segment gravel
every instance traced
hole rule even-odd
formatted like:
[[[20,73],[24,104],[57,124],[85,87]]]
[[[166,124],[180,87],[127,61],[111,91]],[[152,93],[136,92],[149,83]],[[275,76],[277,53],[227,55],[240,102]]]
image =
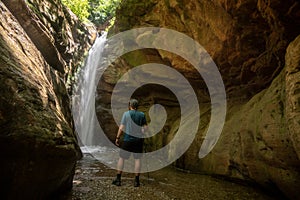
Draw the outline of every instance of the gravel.
[[[72,200],[145,200],[143,199],[152,200],[206,200],[210,199],[219,200],[231,200],[235,199],[242,200],[271,200],[273,198],[257,188],[254,188],[248,185],[242,185],[205,175],[195,174],[183,172],[170,167],[165,168],[155,172],[141,174],[140,180],[141,186],[137,188],[133,187],[134,179],[134,174],[123,173],[122,178],[122,185],[119,187],[111,184],[116,175],[116,171],[110,169],[98,161],[94,159],[89,155],[85,154],[83,159],[79,161],[77,167],[73,182],[73,188],[71,192],[63,197],[61,199]]]

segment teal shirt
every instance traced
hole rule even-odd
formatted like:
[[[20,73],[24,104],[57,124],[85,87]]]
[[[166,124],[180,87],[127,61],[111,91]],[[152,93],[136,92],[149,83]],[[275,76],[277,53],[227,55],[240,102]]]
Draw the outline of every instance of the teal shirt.
[[[138,139],[139,139],[139,137],[135,137],[132,135],[129,134],[133,134],[137,136],[142,136],[142,128],[145,124],[146,126],[146,121],[145,114],[142,112],[135,110],[130,110],[128,111],[127,111],[123,114],[121,122],[121,125],[124,125],[125,127],[124,141],[134,141]],[[131,118],[132,120],[129,119]]]

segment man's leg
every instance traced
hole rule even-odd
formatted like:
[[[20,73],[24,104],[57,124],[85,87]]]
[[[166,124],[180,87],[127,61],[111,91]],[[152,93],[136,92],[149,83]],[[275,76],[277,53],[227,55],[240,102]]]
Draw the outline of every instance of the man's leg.
[[[117,164],[117,174],[122,174],[123,169],[124,165],[124,158],[120,157]]]
[[[139,159],[135,159],[135,176],[134,187],[139,187],[140,185],[139,178],[141,167],[141,160]]]
[[[139,176],[141,167],[141,159],[135,159],[135,175],[138,176]]]
[[[118,186],[121,186],[121,176],[124,165],[124,158],[120,157],[117,164],[117,175],[116,179],[111,183]]]

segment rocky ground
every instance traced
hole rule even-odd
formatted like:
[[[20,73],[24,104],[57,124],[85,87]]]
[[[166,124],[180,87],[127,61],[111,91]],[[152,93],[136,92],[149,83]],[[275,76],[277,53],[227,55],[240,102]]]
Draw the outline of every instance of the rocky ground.
[[[274,198],[264,193],[259,189],[244,185],[241,185],[212,177],[204,175],[187,173],[171,168],[167,168],[147,174],[141,174],[141,185],[138,189],[133,187],[133,174],[124,173],[122,179],[122,186],[118,187],[111,184],[115,176],[115,171],[108,168],[87,154],[83,158],[80,162],[79,160],[74,179],[74,184],[72,192],[62,199],[73,200],[93,200],[97,199],[102,200],[130,200],[132,199],[137,200],[141,199],[154,200],[176,200],[195,199],[199,200],[212,199],[231,199],[247,200],[251,199],[260,200],[269,200]]]

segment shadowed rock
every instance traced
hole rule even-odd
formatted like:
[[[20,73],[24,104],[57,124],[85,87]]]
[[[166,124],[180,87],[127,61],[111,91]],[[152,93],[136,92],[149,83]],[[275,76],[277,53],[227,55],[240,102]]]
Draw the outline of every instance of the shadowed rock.
[[[74,131],[70,106],[70,101],[66,86],[65,78],[73,65],[83,59],[82,55],[90,46],[90,33],[83,38],[80,45],[74,39],[72,35],[77,32],[66,31],[67,40],[72,42],[74,46],[82,46],[78,48],[71,48],[74,54],[72,57],[59,51],[55,43],[61,39],[50,31],[51,26],[47,22],[48,18],[34,15],[40,10],[32,11],[24,1],[0,1],[0,88],[1,92],[0,103],[0,152],[2,161],[0,167],[1,199],[45,199],[51,196],[67,190],[71,188],[76,162],[82,156]],[[54,1],[43,1],[40,5],[40,9],[51,5],[62,9],[61,4],[56,5]],[[73,25],[77,23],[73,18]],[[69,24],[65,19],[64,23]],[[63,10],[59,10],[62,15]]]

